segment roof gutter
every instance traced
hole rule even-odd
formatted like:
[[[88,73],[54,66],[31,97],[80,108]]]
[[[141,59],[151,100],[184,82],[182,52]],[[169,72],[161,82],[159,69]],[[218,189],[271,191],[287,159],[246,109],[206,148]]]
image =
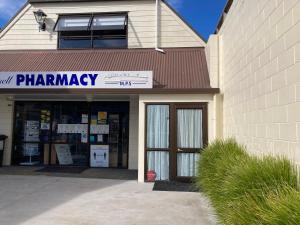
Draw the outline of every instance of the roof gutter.
[[[159,48],[159,30],[160,22],[159,24],[160,20],[159,21],[160,17],[159,15],[160,9],[160,0],[156,0],[156,31],[155,40],[156,38],[155,43],[155,50],[161,53],[165,53],[165,51],[164,50]]]

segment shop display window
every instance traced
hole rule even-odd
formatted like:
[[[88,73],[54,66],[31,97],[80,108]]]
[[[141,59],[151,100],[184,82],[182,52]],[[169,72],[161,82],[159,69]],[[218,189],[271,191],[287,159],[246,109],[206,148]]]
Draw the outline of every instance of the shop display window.
[[[16,102],[15,107],[15,117],[13,149],[13,164],[20,165],[42,165],[65,166],[88,166],[92,164],[99,167],[128,168],[128,156],[129,104],[126,102],[97,102],[93,103],[79,102],[51,102],[47,103],[35,102]],[[106,163],[98,164],[101,159],[95,159],[104,152]],[[96,161],[92,162],[93,156]]]

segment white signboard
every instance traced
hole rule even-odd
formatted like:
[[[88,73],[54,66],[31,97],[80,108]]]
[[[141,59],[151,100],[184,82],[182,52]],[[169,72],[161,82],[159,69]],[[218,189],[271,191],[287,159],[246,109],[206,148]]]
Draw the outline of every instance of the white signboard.
[[[91,145],[90,163],[90,166],[93,167],[109,167],[109,146],[107,145]]]
[[[90,134],[109,134],[109,125],[91,125],[90,128]]]
[[[58,134],[83,134],[87,133],[88,129],[88,124],[58,124],[57,131]]]
[[[61,72],[0,72],[0,89],[73,89],[107,89],[105,88],[114,89],[126,88],[125,89],[153,88],[153,71],[63,71]]]
[[[71,154],[69,145],[65,144],[57,144],[56,143],[55,148],[57,155],[58,160],[60,165],[72,165],[73,163],[72,155]]]

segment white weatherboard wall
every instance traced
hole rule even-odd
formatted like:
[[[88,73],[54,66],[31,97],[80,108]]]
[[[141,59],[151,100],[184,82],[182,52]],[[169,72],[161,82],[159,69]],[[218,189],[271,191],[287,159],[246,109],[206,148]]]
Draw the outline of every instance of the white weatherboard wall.
[[[4,153],[3,160],[3,165],[10,165],[11,159],[11,155],[12,137],[13,117],[13,107],[14,103],[11,101],[7,101],[6,97],[2,95],[0,95],[0,134],[8,136],[8,139],[6,140]]]
[[[131,0],[126,1],[99,1],[83,2],[61,3],[37,3],[26,7],[0,35],[0,50],[36,49],[57,49],[57,32],[52,31],[59,14],[80,13],[128,12],[129,19],[128,22],[128,48],[155,48],[155,35],[156,27],[155,0],[143,0],[139,1]],[[160,9],[159,43],[161,47],[201,47],[205,46],[205,42],[198,36],[166,5],[162,1]],[[39,9],[42,9],[48,16],[46,20],[47,28],[46,32],[39,32],[37,23],[34,17],[33,12]]]
[[[189,103],[196,102],[208,102],[208,141],[210,142],[214,140],[218,135],[218,131],[219,121],[216,104],[216,99],[214,95],[208,95],[210,94],[205,95],[197,94],[192,95],[188,94],[166,95],[161,94],[149,95],[143,94],[139,96],[139,106],[138,129],[138,182],[144,182],[145,164],[145,127],[146,119],[145,117],[146,103],[155,103],[186,102],[184,103],[191,102]]]
[[[224,137],[235,137],[239,143],[246,144],[250,152],[260,155],[267,153],[287,156],[300,165],[300,0],[235,0],[219,33],[220,43],[220,67],[221,91],[224,95],[223,114],[224,126]]]

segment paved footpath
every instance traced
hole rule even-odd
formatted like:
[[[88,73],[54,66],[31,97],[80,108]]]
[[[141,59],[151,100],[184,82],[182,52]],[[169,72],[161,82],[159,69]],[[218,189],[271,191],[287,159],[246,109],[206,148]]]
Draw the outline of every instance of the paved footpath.
[[[152,184],[139,184],[135,181],[106,180],[102,179],[71,178],[61,177],[37,176],[0,175],[0,224],[11,225],[207,225],[214,224],[214,219],[207,202],[201,194],[197,193],[161,192],[152,192]]]

